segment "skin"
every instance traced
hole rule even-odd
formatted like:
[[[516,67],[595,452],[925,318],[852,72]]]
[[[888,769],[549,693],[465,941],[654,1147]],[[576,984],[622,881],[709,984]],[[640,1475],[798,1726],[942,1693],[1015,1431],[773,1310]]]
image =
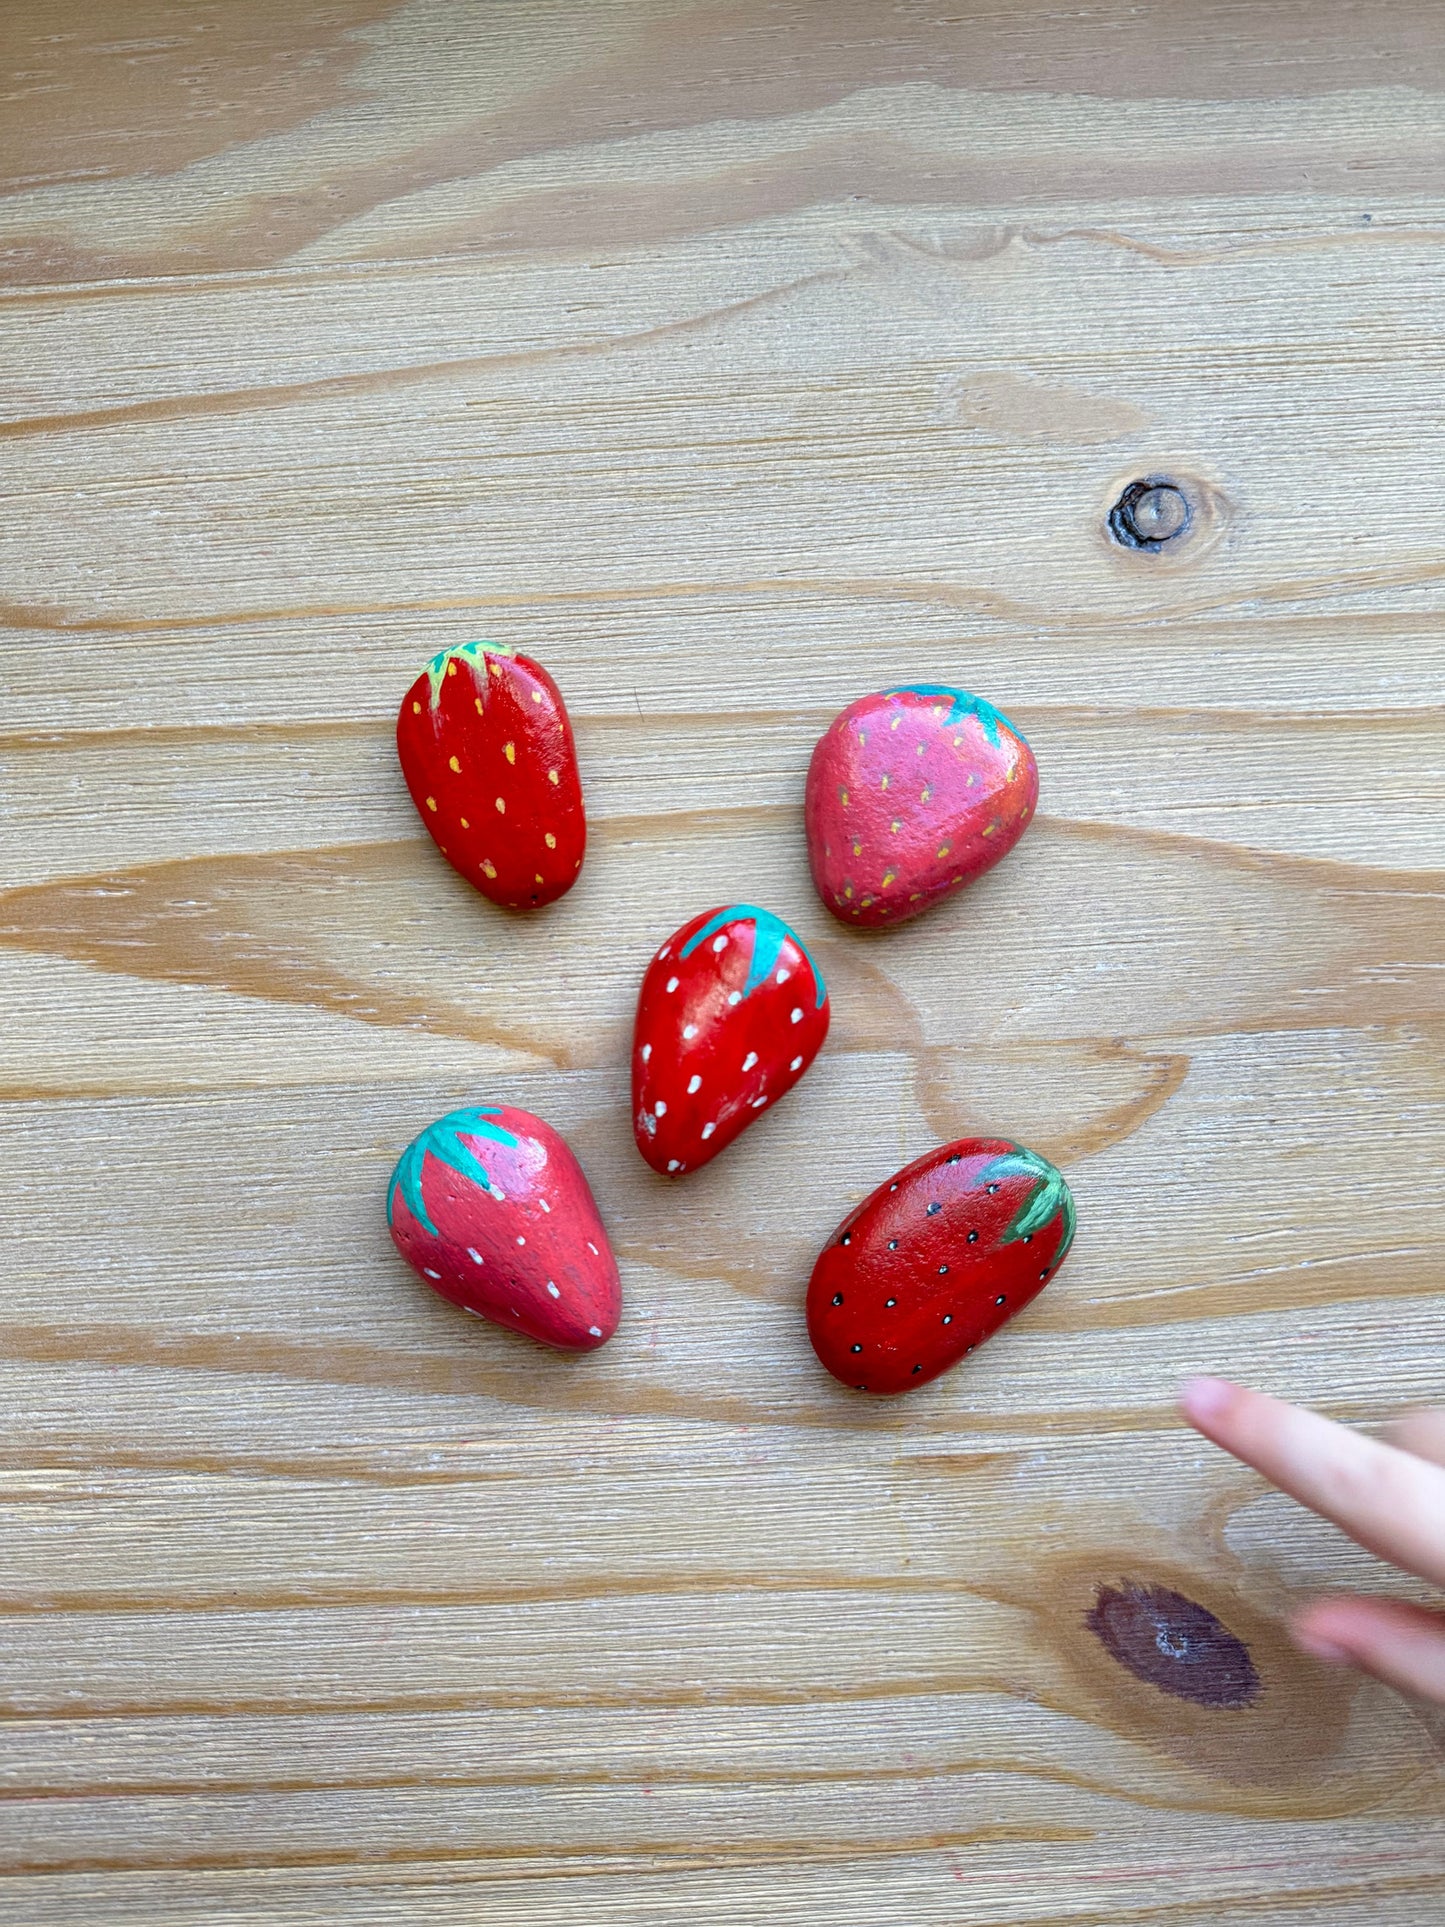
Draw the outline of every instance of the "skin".
[[[1207,1438],[1257,1470],[1284,1492],[1336,1524],[1366,1549],[1437,1586],[1445,1587],[1445,1409],[1417,1411],[1395,1422],[1383,1440],[1365,1436],[1308,1411],[1213,1377],[1187,1380],[1179,1400],[1185,1419]],[[1314,1601],[1291,1619],[1290,1634],[1301,1648],[1323,1661],[1354,1666],[1398,1688],[1445,1705],[1445,1614],[1401,1602],[1346,1596]]]

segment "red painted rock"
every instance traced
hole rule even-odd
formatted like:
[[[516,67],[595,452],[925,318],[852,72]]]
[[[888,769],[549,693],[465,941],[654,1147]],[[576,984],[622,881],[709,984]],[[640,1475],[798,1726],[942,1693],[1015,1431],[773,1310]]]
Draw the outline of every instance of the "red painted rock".
[[[558,686],[540,664],[494,644],[471,641],[438,654],[408,691],[398,715],[397,746],[404,778],[421,818],[447,861],[492,902],[515,910],[554,902],[570,888],[582,867],[586,838],[585,814],[572,731]]]
[[[618,1269],[583,1171],[564,1140],[541,1120],[519,1108],[486,1106],[455,1111],[429,1126],[404,1151],[388,1186],[388,1220],[397,1249],[437,1292],[470,1312],[565,1351],[589,1351],[606,1342],[620,1321],[621,1301]]]
[[[632,1086],[634,1133],[641,1155],[659,1174],[679,1176],[710,1161],[803,1077],[827,1035],[830,1013],[824,980],[793,930],[769,912],[747,905],[733,905],[701,913],[682,926],[659,950],[646,971],[640,991],[634,1037]]]
[[[814,748],[807,779],[805,817],[811,871],[822,901],[841,921],[862,926],[895,925],[924,912],[987,871],[1012,849],[1034,814],[1038,790],[1037,766],[1029,746],[1009,721],[982,699],[947,687],[919,685],[867,695],[842,712]]]
[[[1035,1297],[1062,1263],[1074,1236],[1075,1209],[1063,1175],[1042,1157],[1006,1140],[966,1139],[941,1147],[905,1167],[854,1210],[818,1258],[807,1291],[808,1336],[827,1371],[853,1389],[892,1395],[922,1386],[972,1352]]]

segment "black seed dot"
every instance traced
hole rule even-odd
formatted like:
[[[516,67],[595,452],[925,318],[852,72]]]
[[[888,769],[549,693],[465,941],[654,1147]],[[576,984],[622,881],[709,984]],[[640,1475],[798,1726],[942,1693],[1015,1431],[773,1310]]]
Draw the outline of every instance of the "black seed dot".
[[[977,1348],[973,1345],[969,1345],[966,1349],[965,1355],[969,1354]]]
[[[861,1352],[863,1348],[860,1343],[856,1343],[851,1346],[851,1351],[856,1354]]]
[[[996,1297],[994,1302],[996,1306],[1003,1306],[1006,1302],[1006,1295],[1001,1294]]]
[[[1031,1243],[1032,1242],[1033,1234],[1025,1234],[1021,1241],[1026,1244]]]
[[[853,1389],[865,1392],[869,1389],[866,1384],[858,1384]]]
[[[899,1242],[896,1238],[888,1242],[888,1250],[898,1250]]]
[[[890,1192],[895,1192],[898,1188],[898,1182],[892,1182],[888,1187]]]
[[[844,1303],[844,1297],[842,1293],[837,1293],[833,1296],[832,1303],[835,1307],[840,1306]]]
[[[1044,1268],[1039,1274],[1041,1280],[1046,1280],[1049,1274],[1048,1268]]]
[[[916,1375],[921,1372],[922,1369],[921,1364],[916,1364],[912,1369],[912,1374]]]
[[[898,1301],[894,1298],[889,1298],[885,1303],[886,1308],[891,1308],[896,1307]]]
[[[930,1203],[927,1207],[926,1215],[936,1215],[942,1208],[941,1203],[936,1201]]]
[[[996,1193],[999,1188],[998,1182],[987,1184],[986,1189],[989,1194]]]
[[[953,1154],[946,1160],[947,1164],[952,1165],[956,1164],[962,1160],[962,1154]]]
[[[851,1242],[851,1234],[844,1233],[840,1241],[843,1246],[848,1246]]]
[[[978,1241],[979,1234],[977,1230],[971,1230],[967,1235],[966,1242],[973,1243]]]
[[[951,1314],[949,1315],[944,1315],[942,1319],[942,1324],[945,1326],[951,1325],[953,1318]]]

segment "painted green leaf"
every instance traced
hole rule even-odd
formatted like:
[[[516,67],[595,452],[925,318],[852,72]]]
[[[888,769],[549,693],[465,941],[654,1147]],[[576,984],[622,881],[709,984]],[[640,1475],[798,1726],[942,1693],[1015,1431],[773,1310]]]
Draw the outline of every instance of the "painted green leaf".
[[[732,921],[751,921],[754,925],[754,943],[749,971],[742,994],[747,997],[766,980],[775,967],[785,940],[791,940],[803,954],[813,971],[817,986],[816,1008],[821,1008],[826,998],[826,986],[821,972],[799,937],[788,925],[771,913],[755,906],[737,904],[720,910],[682,946],[679,954],[684,961],[707,938]]]
[[[447,674],[448,664],[453,660],[464,662],[484,673],[486,655],[510,657],[515,653],[510,647],[482,640],[455,645],[435,655],[426,666],[430,685],[430,703],[432,710],[438,706],[443,682]]]
[[[978,1183],[983,1184],[1023,1176],[1032,1182],[1018,1210],[1000,1238],[1000,1244],[1006,1245],[1037,1233],[1062,1215],[1063,1231],[1053,1262],[1060,1262],[1072,1244],[1076,1226],[1076,1214],[1071,1192],[1061,1173],[1047,1160],[1023,1147],[1016,1146],[992,1160],[979,1172]]]
[[[465,1139],[487,1138],[513,1148],[520,1142],[514,1134],[491,1121],[500,1114],[498,1107],[479,1107],[456,1111],[434,1122],[407,1147],[393,1173],[388,1189],[387,1222],[393,1224],[396,1195],[400,1192],[411,1216],[434,1237],[439,1235],[425,1208],[422,1180],[428,1154],[490,1194],[493,1188],[490,1175]]]
[[[949,699],[950,709],[945,721],[952,726],[968,714],[977,717],[990,744],[996,748],[1001,747],[1000,728],[1006,728],[1021,742],[1025,741],[1020,731],[1002,713],[978,696],[943,685],[907,685],[885,691],[885,695],[912,693],[925,698]]]

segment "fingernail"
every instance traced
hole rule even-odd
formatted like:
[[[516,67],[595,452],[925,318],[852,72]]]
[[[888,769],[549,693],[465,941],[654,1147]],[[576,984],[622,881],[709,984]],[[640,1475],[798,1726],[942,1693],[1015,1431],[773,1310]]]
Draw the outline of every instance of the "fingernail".
[[[1227,1381],[1215,1377],[1199,1376],[1186,1379],[1180,1387],[1179,1403],[1186,1417],[1196,1424],[1207,1424],[1222,1415],[1233,1397],[1235,1388]]]

